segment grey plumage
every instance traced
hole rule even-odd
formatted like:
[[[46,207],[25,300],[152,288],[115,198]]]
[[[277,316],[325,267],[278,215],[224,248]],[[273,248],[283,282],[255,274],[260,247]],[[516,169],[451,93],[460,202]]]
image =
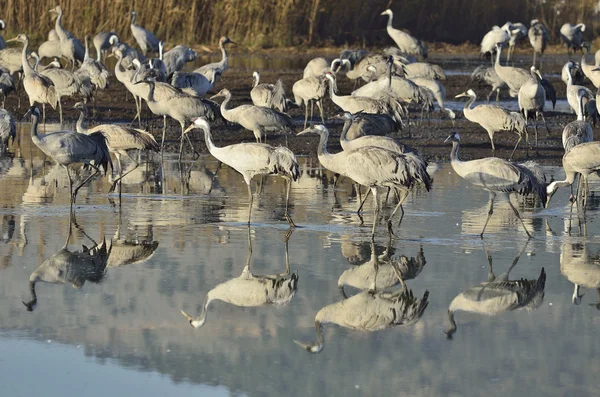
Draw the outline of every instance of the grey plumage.
[[[71,62],[74,69],[76,61],[83,62],[84,59],[85,49],[84,45],[68,31],[62,26],[63,11],[59,5],[49,11],[57,15],[55,23],[55,30],[60,42],[61,55]]]
[[[85,54],[83,62],[80,69],[81,73],[85,73],[93,85],[97,89],[105,90],[108,85],[108,81],[109,73],[105,65],[89,56],[89,41],[90,37],[86,35],[85,40]]]
[[[510,36],[508,49],[507,54],[507,62],[510,61],[511,55],[513,54],[516,44],[524,37],[528,36],[528,29],[524,24],[519,22],[520,23],[510,23],[510,30],[509,34]]]
[[[174,72],[170,83],[175,87],[190,95],[198,97],[203,97],[209,91],[213,89],[217,79],[220,76],[220,72],[216,72],[210,80],[203,74],[192,72],[179,72]]]
[[[345,134],[348,140],[352,140],[364,136],[384,136],[392,134],[402,129],[401,123],[390,116],[385,114],[373,114],[361,112],[356,114],[351,115],[351,121]],[[349,115],[343,115],[344,120],[350,119]],[[344,129],[346,126],[345,122]]]
[[[0,66],[9,71],[9,74],[13,75],[15,73],[23,71],[22,62],[22,51],[16,48],[6,48],[0,51]]]
[[[345,120],[343,129],[340,135],[340,145],[344,151],[351,151],[363,147],[376,147],[385,149],[399,153],[414,153],[419,157],[418,161],[427,164],[420,154],[415,149],[405,145],[393,138],[385,136],[380,136],[383,134],[371,135],[365,135],[352,138],[348,136],[350,128],[354,122],[355,116],[348,112],[345,112],[341,118]],[[411,160],[412,158],[407,159]]]
[[[582,50],[583,40],[583,33],[586,27],[585,24],[581,23],[575,25],[568,23],[566,23],[561,26],[560,31],[560,36],[563,43],[567,48],[569,54],[578,50]]]
[[[326,168],[333,172],[349,178],[360,185],[368,187],[373,195],[374,212],[372,234],[372,238],[374,238],[379,211],[378,193],[377,188],[381,187],[394,188],[400,195],[399,201],[387,222],[388,230],[391,234],[391,220],[406,198],[410,190],[418,184],[423,184],[428,192],[431,187],[431,178],[426,170],[426,164],[415,155],[411,153],[402,154],[375,147],[362,147],[348,152],[344,151],[331,155],[327,150],[327,142],[329,133],[326,127],[320,124],[302,131],[297,135],[312,133],[320,134],[320,140],[317,152],[320,163]]]
[[[48,40],[42,43],[38,48],[38,53],[41,60],[48,58],[58,58],[62,57],[62,55],[60,43],[60,39],[57,34],[55,29],[51,29],[48,34]]]
[[[487,96],[487,100],[489,104],[491,94],[492,95],[496,91],[496,103],[499,99],[499,94],[501,89],[508,88],[508,86],[498,75],[493,67],[488,67],[481,65],[474,70],[470,76],[467,86],[473,81],[478,81],[486,84],[492,87],[491,91]]]
[[[313,105],[315,101],[320,112],[322,122],[324,123],[323,106],[323,99],[327,92],[327,78],[323,75],[316,77],[310,77],[304,78],[295,82],[292,88],[295,104],[299,107],[303,105],[305,106],[305,115],[304,128],[306,128],[308,117],[308,105],[311,104],[311,120],[312,118],[312,113]]]
[[[522,115],[516,112],[511,112],[496,105],[482,104],[475,107],[471,107],[476,99],[476,95],[474,91],[470,89],[468,91],[457,95],[456,98],[465,97],[469,97],[463,110],[464,116],[470,121],[478,124],[486,130],[490,138],[492,150],[495,150],[494,139],[494,133],[501,131],[506,131],[513,132],[518,135],[518,139],[511,155],[512,157],[524,135],[527,135],[526,122]]]
[[[493,26],[491,30],[486,33],[482,39],[480,46],[480,56],[488,56],[493,57],[498,52],[498,48],[503,48],[509,43],[510,39],[510,22],[508,22],[501,27]]]
[[[546,99],[551,101],[553,108],[554,109],[555,109],[557,98],[556,91],[554,87],[550,81],[544,78],[541,78],[540,83],[543,87],[546,95]]]
[[[514,163],[495,157],[490,157],[468,161],[461,161],[458,157],[460,142],[460,136],[456,133],[452,133],[445,141],[452,141],[453,146],[450,157],[452,167],[457,174],[467,181],[488,191],[490,195],[490,207],[486,222],[481,233],[482,237],[493,211],[494,200],[497,194],[505,195],[509,204],[520,221],[527,235],[532,238],[517,210],[507,197],[510,193],[525,195],[533,193],[537,195],[543,204],[546,200],[546,179],[544,174],[536,163],[530,161],[522,164]]]
[[[573,112],[577,113],[577,111],[579,104],[579,94],[581,93],[586,100],[586,101],[595,98],[594,93],[589,89],[581,85],[575,84],[572,77],[571,70],[576,67],[572,61],[567,63],[567,68],[570,73],[567,73],[566,92],[567,100]]]
[[[305,67],[303,71],[303,78],[314,77],[318,77],[323,75],[328,72],[336,72],[337,66],[341,65],[340,60],[338,59],[333,60],[330,65],[325,58],[321,57],[317,57],[309,61]]]
[[[545,89],[540,82],[541,78],[541,75],[533,65],[531,68],[531,78],[521,86],[518,95],[518,100],[519,108],[525,118],[526,123],[528,123],[530,111],[536,115],[536,121],[541,116],[546,128],[547,132],[549,132],[543,113],[546,97]],[[535,123],[534,126],[536,137],[536,146],[537,144],[537,126]]]
[[[136,59],[142,63],[147,58],[136,49],[123,42],[118,43],[120,44],[115,45],[112,49],[112,53],[115,54],[115,51],[118,50],[122,53],[122,65],[125,69],[129,69],[133,68],[133,61]]]
[[[293,121],[288,115],[269,108],[251,105],[242,105],[232,109],[227,108],[229,102],[231,98],[231,93],[226,88],[210,98],[221,97],[225,98],[221,104],[220,108],[222,117],[230,122],[239,124],[243,127],[253,132],[257,142],[266,141],[266,133],[270,132],[287,133],[294,132],[295,128]]]
[[[532,64],[535,65],[536,57],[539,53],[540,57],[544,52],[550,39],[550,35],[548,30],[544,24],[537,19],[533,19],[528,32],[528,36],[529,40],[534,52],[533,56],[533,60]]]
[[[198,54],[190,48],[186,46],[182,45],[177,45],[177,46],[168,51],[164,53],[163,57],[163,61],[165,65],[167,78],[171,78],[173,75],[173,73],[181,71],[187,62],[194,62]]]
[[[579,293],[581,287],[600,290],[600,261],[599,263],[597,252],[591,252],[587,245],[586,239],[581,243],[566,240],[561,246],[560,261],[560,268],[561,274],[574,284],[574,292],[572,296],[572,303],[576,305],[581,305],[584,294]],[[590,305],[600,309],[600,302]]]
[[[11,113],[6,110],[7,109],[0,108],[0,137],[1,151],[0,153],[5,151],[8,145],[9,140],[14,141],[16,134],[16,127],[14,118]]]
[[[74,131],[60,131],[42,135],[38,135],[38,123],[40,115],[39,111],[36,107],[32,107],[28,112],[31,116],[32,123],[31,132],[32,142],[43,152],[64,168],[67,174],[69,181],[71,197],[71,203],[75,202],[76,196],[79,189],[93,177],[99,173],[102,167],[105,173],[112,164],[104,136],[99,132],[88,135],[80,134]],[[82,163],[93,168],[96,171],[74,189],[68,166],[75,163]]]
[[[409,80],[416,84],[420,87],[423,87],[430,90],[437,103],[440,110],[448,114],[448,117],[453,121],[456,117],[455,112],[448,108],[446,108],[444,102],[446,98],[446,90],[443,84],[437,80],[429,78],[423,77],[418,77],[416,78],[409,78]]]
[[[7,69],[0,65],[0,94],[2,94],[2,107],[5,108],[5,102],[6,98],[9,94],[15,90],[15,84],[14,79],[10,73],[8,69]]]
[[[101,32],[95,35],[93,39],[93,44],[96,50],[96,61],[101,62],[103,53],[114,45],[119,44],[119,38],[116,33],[111,31],[112,32]]]
[[[260,75],[256,70],[253,74],[254,82],[253,87],[250,93],[252,101],[255,106],[261,106],[275,109],[283,113],[287,113],[287,103],[285,95],[285,89],[283,85],[283,81],[280,79],[274,84],[268,84],[264,83],[260,84]]]
[[[2,50],[6,48],[6,43],[1,34],[0,36],[0,50]],[[4,20],[0,19],[0,31],[3,30],[5,30],[6,26],[6,24]]]
[[[226,44],[236,44],[226,36],[222,36],[219,41],[219,45],[222,55],[222,59],[218,62],[210,63],[194,70],[195,73],[199,73],[204,75],[208,80],[215,79],[216,74],[222,75],[228,68],[228,54],[226,50]]]
[[[591,125],[584,120],[583,97],[584,91],[580,91],[577,96],[579,104],[577,114],[577,120],[566,125],[562,133],[562,143],[566,153],[570,151],[575,146],[582,143],[593,141],[593,131]]]
[[[158,53],[159,49],[159,41],[153,33],[146,29],[136,24],[136,12],[131,10],[130,17],[131,15],[130,26],[131,32],[142,52],[145,57],[149,52],[153,52]]]
[[[209,124],[205,118],[196,118],[186,132],[198,127],[203,130],[206,144],[210,153],[218,160],[234,169],[242,175],[248,188],[249,201],[248,218],[248,225],[250,224],[253,199],[251,184],[253,177],[257,175],[278,175],[286,180],[286,193],[285,216],[290,226],[295,226],[288,212],[289,199],[292,181],[296,181],[300,178],[299,165],[295,155],[286,147],[275,147],[262,143],[245,143],[235,144],[224,147],[216,147],[213,143]]]
[[[438,80],[446,80],[446,76],[443,68],[438,65],[428,63],[424,62],[414,62],[416,63],[402,64],[405,75],[405,77],[410,79],[415,78],[426,78]]]
[[[509,88],[509,93],[511,97],[516,97],[521,87],[525,82],[529,80],[530,76],[529,72],[521,68],[512,67],[506,66],[502,66],[500,63],[501,52],[502,50],[500,46],[497,46],[497,52],[496,61],[494,65],[494,68],[499,78],[503,80],[507,84]]]
[[[343,60],[343,59],[347,59],[350,63],[350,69],[352,69],[357,62],[365,56],[369,54],[369,52],[365,50],[362,49],[358,50],[353,50],[345,49],[347,50],[342,50],[339,55],[339,58]]]
[[[418,55],[426,59],[428,55],[428,49],[426,44],[422,41],[415,38],[406,32],[393,28],[392,23],[393,13],[389,8],[380,14],[389,16],[386,29],[388,34],[396,44],[399,49],[404,53]]]
[[[591,81],[595,88],[600,87],[600,73],[597,73],[597,71],[594,71],[597,67],[595,63],[593,64],[588,64],[586,61],[586,56],[589,52],[589,48],[586,47],[583,54],[580,62],[581,70],[585,76]]]
[[[61,126],[63,121],[61,98],[66,97],[73,97],[78,96],[87,101],[92,97],[93,90],[91,80],[85,71],[81,71],[79,70],[74,73],[63,69],[49,68],[40,73],[51,80],[55,88],[59,108],[60,120]]]

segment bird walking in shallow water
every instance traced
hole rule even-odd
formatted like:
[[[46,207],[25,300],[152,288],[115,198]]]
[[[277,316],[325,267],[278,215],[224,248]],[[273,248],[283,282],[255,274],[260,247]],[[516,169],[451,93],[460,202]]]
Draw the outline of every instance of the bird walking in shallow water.
[[[453,145],[450,157],[452,167],[459,176],[471,183],[481,187],[489,192],[490,204],[487,219],[480,235],[482,238],[487,225],[493,213],[494,202],[498,193],[504,195],[513,211],[520,221],[528,237],[532,237],[525,225],[518,211],[511,202],[509,198],[509,193],[516,193],[522,195],[534,193],[539,197],[543,204],[546,200],[546,182],[545,175],[537,164],[533,162],[528,162],[521,164],[513,163],[503,159],[492,157],[468,161],[460,161],[458,154],[460,143],[460,135],[454,132],[447,138],[445,142],[451,141]]]

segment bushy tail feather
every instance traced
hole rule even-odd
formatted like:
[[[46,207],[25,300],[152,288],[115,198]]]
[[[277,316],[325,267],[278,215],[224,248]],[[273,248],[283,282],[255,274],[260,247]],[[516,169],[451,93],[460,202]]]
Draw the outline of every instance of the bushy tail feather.
[[[276,148],[270,155],[269,164],[271,167],[271,172],[275,174],[279,174],[290,177],[293,181],[297,181],[300,176],[299,164],[296,157],[292,151],[285,147],[281,146]]]
[[[285,96],[285,88],[281,79],[279,79],[274,86],[274,90],[270,100],[269,107],[277,109],[281,112],[286,113],[288,109],[287,108],[287,104]]]
[[[529,179],[531,191],[537,194],[543,205],[545,205],[547,197],[547,189],[546,191],[547,183],[546,177],[540,166],[535,162],[531,161],[515,165],[521,169]]]
[[[109,151],[106,143],[106,139],[101,131],[93,133],[88,136],[95,141],[101,153],[101,156],[99,156],[98,163],[95,163],[96,166],[103,168],[105,175],[108,171],[108,167],[113,168],[113,166]]]
[[[422,158],[415,154],[411,153],[405,153],[404,155],[407,161],[408,171],[409,176],[425,186],[426,190],[429,191],[432,185],[432,181],[431,177],[427,171],[427,164]]]

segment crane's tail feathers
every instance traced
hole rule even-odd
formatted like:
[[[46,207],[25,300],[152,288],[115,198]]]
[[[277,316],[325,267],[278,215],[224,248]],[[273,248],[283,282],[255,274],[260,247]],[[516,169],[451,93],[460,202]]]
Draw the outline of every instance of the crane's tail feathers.
[[[522,136],[526,133],[526,121],[522,114],[518,112],[510,112],[506,118],[505,121],[504,129],[508,131],[513,131],[517,133]]]
[[[281,79],[279,79],[274,86],[273,94],[270,99],[269,107],[274,108],[281,112],[286,113],[288,109],[287,108],[287,102],[285,96],[285,88]]]
[[[525,186],[522,193],[535,193],[544,205],[545,205],[547,198],[547,179],[541,167],[535,161],[530,161],[520,164],[514,164],[521,170],[523,177],[523,185]]]
[[[300,176],[299,164],[296,157],[290,149],[281,146],[276,148],[270,155],[269,162],[270,169],[273,174],[278,174],[289,177],[294,181],[298,180]]]
[[[94,161],[94,166],[102,168],[105,174],[108,172],[108,167],[113,168],[113,166],[109,151],[107,146],[106,139],[100,130],[99,132],[95,132],[89,135],[90,138],[94,140],[97,145],[99,152],[96,153],[97,155]]]
[[[419,183],[422,183],[425,187],[428,192],[431,189],[432,183],[431,177],[427,171],[427,164],[425,160],[421,157],[416,154],[412,153],[405,153],[404,155],[407,161],[408,173],[409,178],[413,179]]]

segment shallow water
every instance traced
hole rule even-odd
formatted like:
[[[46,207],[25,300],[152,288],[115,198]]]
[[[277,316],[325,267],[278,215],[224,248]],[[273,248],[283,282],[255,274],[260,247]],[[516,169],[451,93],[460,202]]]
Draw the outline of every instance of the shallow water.
[[[258,275],[284,273],[287,226],[283,213],[285,184],[279,178],[266,178],[254,204],[252,226],[247,229],[247,192],[241,176],[226,167],[220,170],[211,189],[216,163],[210,155],[180,167],[173,157],[167,155],[162,175],[159,156],[152,157],[124,181],[121,201],[117,194],[106,195],[110,184],[99,178],[79,192],[69,249],[76,252],[106,240],[112,247],[105,272],[75,266],[53,276],[62,284],[36,283],[37,304],[31,305],[30,275],[63,247],[69,232],[68,182],[64,173],[34,147],[32,160],[28,139],[22,139],[21,158],[0,159],[0,276],[0,396],[64,395],[65,388],[85,391],[86,395],[259,395],[394,395],[470,395],[555,395],[597,395],[599,311],[594,306],[600,299],[595,289],[600,286],[597,196],[593,196],[585,227],[573,215],[571,236],[568,232],[568,189],[559,190],[546,210],[513,198],[534,238],[527,243],[524,231],[507,204],[499,201],[482,242],[478,236],[487,213],[487,193],[460,180],[448,164],[440,164],[430,193],[419,190],[409,196],[402,225],[398,227],[388,252],[393,259],[416,257],[421,249],[426,263],[417,276],[405,282],[418,299],[429,290],[429,305],[418,322],[370,332],[325,324],[323,352],[312,355],[294,343],[315,341],[314,318],[322,307],[342,300],[337,281],[342,273],[370,260],[371,207],[367,204],[363,225],[355,212],[358,201],[347,179],[333,188],[333,175],[322,170],[314,159],[302,158],[302,178],[293,184],[291,214],[299,226],[288,238],[290,271],[299,275],[296,294],[277,305],[245,307],[212,300],[204,327],[192,329],[179,310],[199,315],[206,293],[218,285],[239,276],[248,258],[248,235],[252,243],[251,272]],[[547,275],[544,298],[513,312],[506,307],[497,316],[456,311],[457,330],[451,341],[440,331],[448,326],[447,308],[458,294],[487,281],[490,273],[486,251],[491,255],[495,275],[500,278],[523,251],[509,278],[536,280],[543,267]],[[387,234],[381,225],[376,236],[376,254],[387,249]],[[574,282],[582,282],[580,306],[572,304]],[[548,167],[546,175],[562,179],[562,169]],[[355,295],[359,290],[346,287],[346,294]],[[35,310],[28,313],[23,301]],[[546,219],[554,232],[546,231]]]

